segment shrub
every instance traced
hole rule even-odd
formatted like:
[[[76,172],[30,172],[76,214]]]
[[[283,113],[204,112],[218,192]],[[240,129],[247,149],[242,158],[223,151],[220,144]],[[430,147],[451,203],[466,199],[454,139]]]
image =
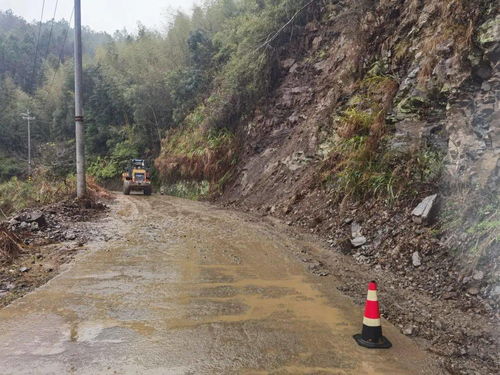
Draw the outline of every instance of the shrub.
[[[369,134],[370,128],[374,121],[374,114],[358,110],[357,108],[353,107],[347,109],[338,120],[340,124],[337,130],[337,134],[341,137],[345,139],[349,139],[355,136],[366,136]]]
[[[206,135],[200,127],[193,126],[172,130],[168,134],[162,146],[162,154],[155,160],[155,165],[161,176],[162,181],[171,184],[179,180],[188,180],[201,181],[205,180],[211,183],[215,183],[235,164],[236,158],[236,140],[234,135],[226,129],[215,129],[208,131]]]
[[[18,159],[10,158],[6,158],[0,157],[0,182],[8,180],[15,176],[19,176],[25,171],[25,167],[21,165],[20,161]]]
[[[0,185],[0,208],[6,216],[13,212],[29,207],[38,206],[55,202],[71,197],[75,195],[75,180],[74,176],[58,179],[47,179],[42,171],[38,171],[34,175],[32,180],[23,181],[15,177],[8,181]]]

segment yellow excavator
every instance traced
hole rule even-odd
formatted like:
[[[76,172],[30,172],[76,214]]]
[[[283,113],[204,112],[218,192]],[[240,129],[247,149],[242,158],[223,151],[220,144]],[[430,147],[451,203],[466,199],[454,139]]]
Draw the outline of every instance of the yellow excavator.
[[[127,169],[122,175],[123,187],[123,192],[125,195],[129,195],[131,191],[143,191],[143,195],[151,195],[152,193],[151,176],[150,171],[146,168],[144,159],[132,159],[130,165]]]

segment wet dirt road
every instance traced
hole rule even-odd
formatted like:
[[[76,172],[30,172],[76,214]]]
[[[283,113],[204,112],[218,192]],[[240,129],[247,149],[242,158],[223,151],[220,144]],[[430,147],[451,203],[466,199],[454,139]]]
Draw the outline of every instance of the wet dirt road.
[[[298,253],[304,244],[291,238],[284,230],[238,213],[216,209],[207,204],[160,196],[133,196],[119,196],[110,216],[99,225],[113,236],[110,241],[95,243],[61,274],[42,287],[0,311],[0,374],[343,374],[439,374],[425,353],[385,321],[384,332],[395,345],[391,350],[375,351],[358,347],[351,336],[361,330],[362,310],[336,291],[334,277],[320,277],[310,274],[291,254]]]

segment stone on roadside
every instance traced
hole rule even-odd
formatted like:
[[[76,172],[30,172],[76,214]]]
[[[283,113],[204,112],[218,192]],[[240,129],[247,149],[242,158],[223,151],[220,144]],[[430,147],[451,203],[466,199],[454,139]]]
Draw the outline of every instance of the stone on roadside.
[[[433,209],[437,198],[437,194],[436,194],[425,197],[412,212],[412,219],[416,224],[421,224],[430,220]]]
[[[500,285],[496,285],[491,291],[490,294],[492,297],[496,297],[500,296]]]
[[[68,231],[69,232],[64,233],[64,237],[66,241],[67,240],[71,241],[76,239],[76,234],[72,232]]]
[[[411,336],[413,332],[413,328],[410,326],[405,328],[404,328],[402,332],[403,334],[407,336]]]
[[[412,262],[413,266],[418,267],[422,264],[420,255],[418,251],[415,251],[412,255]]]
[[[352,222],[351,225],[351,234],[352,238],[360,237],[362,236],[361,229],[361,225],[356,222]]]
[[[471,295],[476,295],[480,293],[479,288],[475,287],[470,287],[467,291],[467,293]]]
[[[365,244],[367,241],[366,237],[362,236],[360,236],[353,239],[351,239],[351,244],[356,248],[361,246]]]
[[[38,225],[43,226],[47,224],[44,214],[40,211],[34,211],[27,215],[26,221],[30,222],[31,223],[36,222]]]
[[[484,272],[480,271],[475,271],[472,277],[473,277],[474,280],[481,281],[484,277]]]

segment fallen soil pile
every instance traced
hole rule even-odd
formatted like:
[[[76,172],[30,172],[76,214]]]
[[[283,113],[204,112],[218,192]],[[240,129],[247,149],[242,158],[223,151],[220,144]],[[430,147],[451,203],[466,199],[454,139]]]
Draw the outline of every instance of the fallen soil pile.
[[[72,241],[76,240],[82,243],[88,242],[89,236],[84,232],[73,229],[73,223],[87,221],[106,209],[106,205],[91,198],[87,198],[82,200],[71,200],[60,202],[35,209],[27,209],[20,212],[13,216],[8,222],[8,228],[20,236],[25,244],[42,245],[62,241]]]
[[[304,233],[311,233],[322,238],[331,250],[318,253],[306,248],[298,256],[311,273],[320,276],[334,275],[338,281],[339,289],[361,306],[365,302],[367,282],[372,279],[378,281],[382,290],[380,296],[383,316],[399,328],[403,334],[412,337],[428,350],[439,357],[444,369],[452,374],[495,374],[498,367],[498,350],[500,293],[491,280],[494,275],[495,260],[482,264],[480,269],[466,271],[461,261],[446,244],[446,236],[440,233],[438,223],[421,222],[411,214],[420,201],[401,201],[393,207],[380,202],[351,203],[345,206],[342,213],[330,201],[322,199],[326,194],[313,189],[295,198],[291,204],[257,207],[247,207],[235,202],[224,205],[267,216],[279,217],[287,226],[301,228]],[[295,230],[290,231],[300,236]]]
[[[81,200],[72,199],[33,209],[26,209],[15,214],[5,222],[0,224],[0,307],[6,305],[46,282],[56,275],[61,265],[71,261],[78,250],[83,248],[87,241],[98,238],[99,232],[94,228],[90,226],[89,221],[98,217],[107,210],[107,206],[95,198],[96,196],[105,197],[110,197],[109,193],[104,192],[99,188],[91,191],[88,198]]]

